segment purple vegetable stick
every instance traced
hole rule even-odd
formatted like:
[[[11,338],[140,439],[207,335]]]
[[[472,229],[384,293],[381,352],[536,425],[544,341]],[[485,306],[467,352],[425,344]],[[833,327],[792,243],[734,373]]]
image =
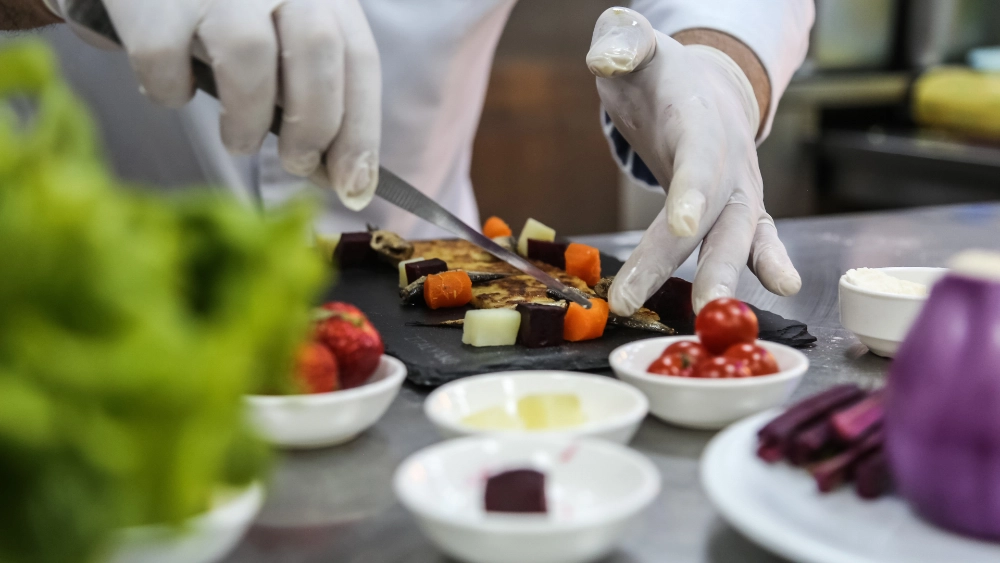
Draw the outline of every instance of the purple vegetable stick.
[[[884,431],[880,428],[858,443],[837,455],[813,466],[810,470],[821,492],[829,492],[849,479],[856,464],[863,456],[872,451],[882,447],[884,440]]]
[[[879,497],[891,488],[891,476],[884,450],[879,449],[869,453],[858,462],[855,469],[855,488],[858,495],[864,499],[873,499]]]
[[[832,426],[838,438],[846,443],[852,442],[862,436],[877,424],[881,424],[884,414],[884,390],[879,390],[872,393],[862,401],[848,408],[835,413],[830,420]]]
[[[851,401],[863,396],[864,392],[855,384],[846,384],[834,387],[824,392],[804,400],[793,406],[777,417],[758,431],[758,437],[765,442],[772,442],[782,445],[786,444],[796,430],[821,418],[833,410]]]

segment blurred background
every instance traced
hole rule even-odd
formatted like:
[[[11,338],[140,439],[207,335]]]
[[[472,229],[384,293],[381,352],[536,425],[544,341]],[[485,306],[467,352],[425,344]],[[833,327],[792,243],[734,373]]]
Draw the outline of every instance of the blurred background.
[[[1000,136],[990,129],[974,131],[953,124],[997,120],[1000,113],[1000,54],[985,48],[1000,45],[1000,2],[993,0],[816,0],[817,14],[809,56],[780,103],[772,133],[759,152],[767,208],[775,218],[1000,199]],[[497,214],[515,226],[534,215],[566,235],[644,228],[662,205],[663,195],[632,185],[619,174],[599,127],[599,102],[592,77],[583,63],[597,15],[617,2],[599,0],[523,0],[517,4],[498,47],[485,106],[476,140],[472,176],[483,217]],[[150,106],[136,90],[110,96],[86,90],[97,72],[109,83],[134,82],[124,56],[103,54],[82,45],[67,30],[55,28],[44,33],[58,47],[68,76],[95,111],[116,169],[125,178],[159,186],[185,185],[204,177],[205,162],[180,129],[216,125],[191,119],[172,119],[168,111]],[[978,67],[972,80],[965,74],[935,82],[923,98],[914,95],[929,69],[970,63]],[[215,170],[211,178],[237,174],[235,170]]]

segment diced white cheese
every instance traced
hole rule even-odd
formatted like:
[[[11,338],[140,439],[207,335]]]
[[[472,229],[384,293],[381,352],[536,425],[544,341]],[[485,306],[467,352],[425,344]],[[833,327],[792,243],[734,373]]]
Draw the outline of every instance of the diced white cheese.
[[[527,244],[528,239],[533,239],[552,242],[555,238],[555,230],[529,217],[522,229],[518,241],[518,253],[523,256],[527,256]]]
[[[425,259],[422,257],[417,257],[406,260],[400,262],[398,267],[399,269],[399,287],[402,288],[408,286],[406,273],[405,268],[406,264],[422,261]]]
[[[516,343],[521,317],[520,313],[511,309],[485,309],[467,311],[464,318],[463,335],[462,342],[476,347],[513,345]]]
[[[332,261],[334,253],[341,239],[341,233],[331,233],[327,234],[315,233],[315,246],[320,252],[322,257],[328,261]]]

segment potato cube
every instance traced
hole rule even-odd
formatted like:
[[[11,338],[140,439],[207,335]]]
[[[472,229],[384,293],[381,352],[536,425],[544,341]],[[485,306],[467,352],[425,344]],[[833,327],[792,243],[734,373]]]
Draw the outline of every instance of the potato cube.
[[[554,241],[556,231],[551,228],[534,219],[529,218],[522,229],[518,241],[518,253],[526,257],[528,253],[527,241],[530,239],[545,241]]]
[[[462,343],[477,347],[514,345],[517,339],[521,316],[517,311],[509,309],[469,310],[465,313]]]

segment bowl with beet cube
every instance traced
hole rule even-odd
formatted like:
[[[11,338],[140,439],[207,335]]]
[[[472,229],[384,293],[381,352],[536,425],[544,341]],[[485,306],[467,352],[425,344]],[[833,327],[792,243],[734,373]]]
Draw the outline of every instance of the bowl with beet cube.
[[[490,435],[450,440],[425,448],[404,461],[396,471],[394,490],[402,505],[413,515],[422,531],[439,549],[457,560],[474,563],[570,563],[594,561],[610,553],[626,533],[633,528],[642,511],[659,495],[660,477],[654,465],[642,455],[623,446],[602,440],[518,435]]]
[[[685,427],[701,429],[718,429],[743,418],[781,405],[792,395],[808,368],[809,362],[805,355],[789,346],[758,340],[751,344],[743,342],[733,343],[721,354],[714,353],[702,346],[697,335],[646,339],[624,345],[614,350],[608,359],[617,377],[641,390],[649,400],[651,413],[665,422]]]

